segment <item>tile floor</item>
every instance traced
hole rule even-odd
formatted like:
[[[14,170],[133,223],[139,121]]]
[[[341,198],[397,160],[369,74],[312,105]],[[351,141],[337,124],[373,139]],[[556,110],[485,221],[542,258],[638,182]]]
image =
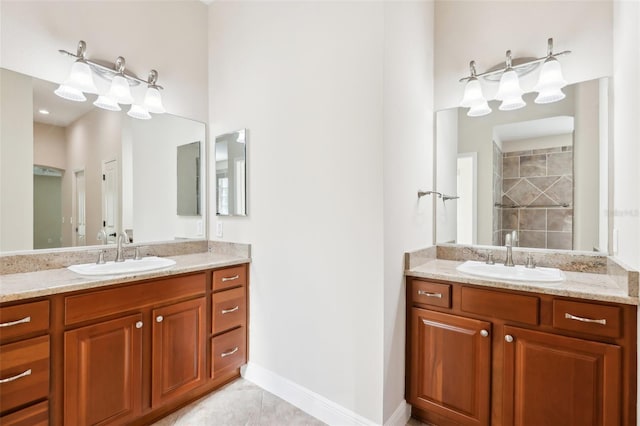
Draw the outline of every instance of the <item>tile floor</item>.
[[[156,422],[153,426],[198,426],[202,425],[221,426],[322,426],[324,423],[265,390],[244,379],[238,379],[215,392],[179,410]],[[412,418],[406,426],[426,426]]]

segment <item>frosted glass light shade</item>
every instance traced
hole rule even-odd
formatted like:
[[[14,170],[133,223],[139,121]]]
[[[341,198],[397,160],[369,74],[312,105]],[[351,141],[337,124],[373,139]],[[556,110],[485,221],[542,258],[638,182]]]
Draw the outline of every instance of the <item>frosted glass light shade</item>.
[[[495,99],[503,101],[499,107],[500,110],[505,111],[518,109],[523,107],[527,104],[522,98],[523,91],[520,86],[518,76],[514,70],[511,69],[504,72],[500,80],[498,92]]]
[[[127,113],[127,115],[134,118],[143,120],[147,120],[152,118],[147,109],[143,106],[135,104],[133,104]]]
[[[472,117],[478,117],[486,115],[492,112],[492,110],[489,106],[486,100],[483,101],[472,106],[471,107],[467,113],[467,116]]]
[[[106,110],[115,111],[120,111],[121,109],[117,102],[112,98],[108,95],[100,95],[96,101],[93,104],[98,107]]]
[[[561,89],[567,85],[567,84],[562,75],[561,66],[558,60],[550,56],[544,63],[541,70],[538,82],[534,89],[539,93],[534,102],[538,104],[542,104],[554,102],[564,99],[565,95]]]
[[[70,75],[64,83],[66,85],[87,93],[98,93],[98,90],[94,83],[91,69],[89,65],[81,60],[78,60],[72,64]]]
[[[463,98],[460,103],[460,106],[467,108],[479,103],[487,103],[482,93],[482,89],[479,81],[474,77],[470,78],[465,87]]]
[[[510,69],[510,70],[505,71],[501,77],[497,94],[495,99],[503,101],[510,98],[521,97],[524,92],[523,91],[520,86],[518,76],[514,70]]]
[[[109,92],[109,96],[118,103],[123,104],[133,104],[134,99],[131,93],[129,85],[126,79],[120,75],[116,75],[113,79],[110,88]]]
[[[60,97],[69,100],[79,102],[83,102],[87,100],[83,93],[79,90],[73,87],[67,85],[63,83],[53,92]]]
[[[160,114],[166,112],[165,108],[163,107],[161,95],[159,90],[155,87],[150,86],[147,89],[144,100],[144,105],[148,111],[148,112]]]

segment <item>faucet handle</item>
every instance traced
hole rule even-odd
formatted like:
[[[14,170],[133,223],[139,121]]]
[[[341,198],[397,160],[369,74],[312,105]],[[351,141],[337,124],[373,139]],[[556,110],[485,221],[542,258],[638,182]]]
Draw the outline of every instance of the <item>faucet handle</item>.
[[[134,260],[141,260],[142,258],[142,256],[140,254],[140,247],[136,245],[134,255]]]
[[[96,264],[104,264],[106,263],[104,257],[106,250],[103,249],[99,251],[98,258],[96,262]]]
[[[533,257],[531,253],[528,253],[526,259],[525,267],[530,269],[534,269],[535,267],[536,266],[534,260],[533,262]]]
[[[489,250],[487,253],[487,258],[485,263],[489,265],[491,265],[495,264],[494,258],[493,255],[493,251]]]

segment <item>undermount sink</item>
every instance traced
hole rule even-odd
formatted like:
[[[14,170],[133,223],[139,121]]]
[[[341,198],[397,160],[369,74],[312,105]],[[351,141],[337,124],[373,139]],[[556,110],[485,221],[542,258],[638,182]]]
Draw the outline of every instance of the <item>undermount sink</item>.
[[[460,272],[480,277],[507,280],[538,282],[558,282],[566,280],[563,272],[556,268],[539,267],[531,268],[527,268],[523,265],[517,265],[512,267],[508,267],[497,263],[492,265],[477,261],[467,261],[455,268]]]
[[[175,260],[153,256],[143,258],[138,260],[128,259],[123,262],[118,262],[110,261],[103,264],[89,263],[69,266],[67,269],[81,275],[91,276],[112,275],[119,275],[137,273],[167,268],[176,264]]]

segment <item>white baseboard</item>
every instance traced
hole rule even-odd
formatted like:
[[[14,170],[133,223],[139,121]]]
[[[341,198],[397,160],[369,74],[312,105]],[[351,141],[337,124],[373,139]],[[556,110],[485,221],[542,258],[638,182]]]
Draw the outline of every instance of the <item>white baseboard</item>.
[[[249,363],[242,371],[242,376],[249,381],[268,391],[329,425],[344,426],[376,426],[374,422],[355,413],[326,398],[264,368],[253,363]],[[403,411],[399,408],[391,418],[396,418],[396,413],[400,412],[399,416],[404,416]],[[389,422],[389,426],[395,425]],[[395,423],[404,425],[406,423]]]
[[[405,426],[409,420],[411,416],[411,406],[403,399],[398,407],[389,419],[385,422],[384,426]]]

